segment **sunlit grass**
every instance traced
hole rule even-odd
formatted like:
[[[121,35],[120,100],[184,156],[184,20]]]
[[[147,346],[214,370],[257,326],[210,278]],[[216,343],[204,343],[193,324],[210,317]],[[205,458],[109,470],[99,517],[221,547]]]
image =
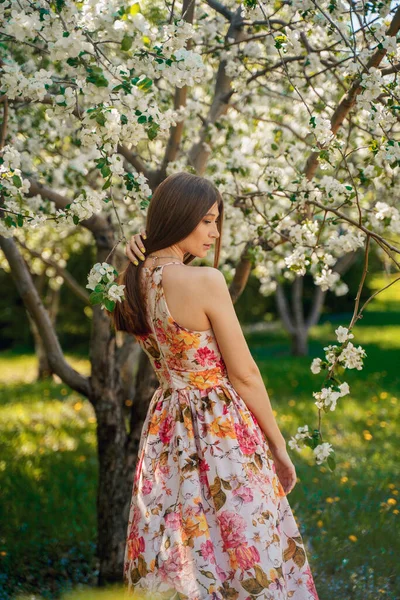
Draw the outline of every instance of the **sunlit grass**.
[[[37,360],[35,354],[15,354],[12,352],[2,352],[0,355],[0,384],[9,384],[13,382],[22,383],[29,383],[35,381],[37,376]],[[67,361],[79,372],[86,376],[90,374],[90,363],[88,359],[79,358],[72,355],[66,355]]]

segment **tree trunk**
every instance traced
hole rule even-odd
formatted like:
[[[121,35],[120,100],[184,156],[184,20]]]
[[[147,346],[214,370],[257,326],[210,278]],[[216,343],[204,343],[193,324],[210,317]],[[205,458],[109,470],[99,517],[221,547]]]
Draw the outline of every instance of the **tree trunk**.
[[[54,370],[52,369],[41,337],[37,327],[34,321],[27,312],[34,340],[35,352],[38,362],[37,380],[41,381],[50,378],[54,374]],[[54,290],[50,288],[46,296],[46,304],[50,320],[53,326],[55,326],[59,308],[60,294],[60,289],[58,288]],[[39,293],[41,291],[37,288]]]
[[[51,377],[54,373],[51,367],[39,332],[34,321],[30,318],[28,313],[29,320],[34,341],[35,353],[38,361],[37,372],[37,381],[45,380]]]
[[[291,335],[291,354],[294,356],[308,356],[308,330],[305,328],[300,328],[296,327],[295,331]]]

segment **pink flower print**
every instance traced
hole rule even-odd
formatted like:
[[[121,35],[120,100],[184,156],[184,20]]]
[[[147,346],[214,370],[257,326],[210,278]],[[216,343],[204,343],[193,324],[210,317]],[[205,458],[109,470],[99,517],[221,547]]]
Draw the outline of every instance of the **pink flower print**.
[[[228,408],[227,404],[224,404],[223,407],[223,415],[227,415],[229,411],[228,412]]]
[[[157,369],[161,369],[162,365],[160,361],[156,360],[155,359],[154,364],[155,368]]]
[[[176,512],[170,512],[166,514],[165,519],[166,528],[167,528],[173,531],[178,531],[182,526],[182,518],[180,513]]]
[[[217,360],[216,365],[224,375],[225,374],[227,373],[226,365],[221,356],[220,359]]]
[[[306,569],[302,572],[307,576],[307,583],[306,581],[307,589],[310,593],[311,593],[314,600],[319,600],[314,581],[311,572],[310,566],[308,565]]]
[[[238,547],[234,550],[238,565],[242,571],[250,569],[254,566],[254,564],[260,562],[260,556],[258,551],[255,546],[250,546],[250,547],[245,544]]]
[[[176,590],[189,596],[196,594],[196,583],[194,575],[195,571],[195,567],[193,563],[190,547],[179,544],[169,549],[167,558],[162,564],[159,570],[159,574],[162,580],[173,585]]]
[[[258,443],[252,432],[249,427],[241,424],[235,423],[235,429],[240,448],[245,455],[249,455],[254,454]]]
[[[166,418],[162,422],[160,426],[159,433],[160,440],[165,444],[169,444],[173,434],[175,423],[173,416],[169,413]]]
[[[166,333],[165,329],[163,325],[159,326],[156,326],[155,328],[155,332],[158,344],[161,344],[166,343],[167,339]]]
[[[246,542],[244,532],[246,528],[246,524],[243,518],[236,513],[225,510],[218,517],[219,524],[221,529],[221,534],[224,545],[224,550],[231,548],[235,548]]]
[[[217,359],[215,352],[206,346],[198,349],[195,354],[194,358],[200,365],[205,366],[214,366]]]
[[[228,576],[224,570],[218,565],[216,567],[216,571],[219,578],[220,578],[221,582],[224,582],[227,578]]]
[[[210,471],[210,468],[208,464],[204,459],[200,459],[199,464],[199,468],[201,473],[204,473]]]
[[[175,356],[169,356],[168,361],[168,365],[170,369],[176,369],[178,370],[182,368],[182,356],[179,354]]]
[[[212,542],[208,540],[202,544],[201,545],[201,554],[204,559],[208,559],[208,560],[211,564],[215,564],[216,560],[215,559],[214,548]]]
[[[143,496],[151,493],[153,485],[152,481],[150,479],[146,479],[143,484],[142,489]]]
[[[238,497],[245,503],[252,502],[254,497],[252,491],[249,487],[241,486],[233,490],[233,495]]]
[[[158,411],[162,410],[162,408],[163,400],[162,400],[158,401],[158,402],[156,406],[156,411]]]

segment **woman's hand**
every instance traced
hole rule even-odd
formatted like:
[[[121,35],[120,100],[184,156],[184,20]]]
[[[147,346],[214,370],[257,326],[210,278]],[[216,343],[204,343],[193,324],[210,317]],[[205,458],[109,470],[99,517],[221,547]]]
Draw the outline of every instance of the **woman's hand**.
[[[297,479],[295,467],[291,460],[285,447],[275,450],[271,450],[276,470],[276,473],[285,492],[285,494],[289,494],[292,491],[296,484],[296,479]]]
[[[138,233],[132,236],[128,242],[125,247],[125,253],[127,257],[132,262],[136,265],[139,265],[137,258],[139,258],[144,261],[145,259],[144,252],[146,251],[143,244],[142,238],[146,240],[146,235],[144,231],[140,232],[142,233]]]

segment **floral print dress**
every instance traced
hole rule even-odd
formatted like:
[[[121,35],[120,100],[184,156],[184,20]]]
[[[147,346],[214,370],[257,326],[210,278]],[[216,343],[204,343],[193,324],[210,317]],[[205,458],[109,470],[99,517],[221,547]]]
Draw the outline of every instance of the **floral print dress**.
[[[150,600],[218,600],[222,599],[237,600],[318,600],[303,541],[286,496],[277,476],[267,440],[253,414],[231,384],[213,330],[196,331],[180,326],[171,316],[164,296],[162,277],[164,267],[177,262],[144,269],[146,301],[152,332],[136,338],[149,357],[160,383],[150,402],[141,437],[130,508],[124,563],[124,589],[126,597]]]

